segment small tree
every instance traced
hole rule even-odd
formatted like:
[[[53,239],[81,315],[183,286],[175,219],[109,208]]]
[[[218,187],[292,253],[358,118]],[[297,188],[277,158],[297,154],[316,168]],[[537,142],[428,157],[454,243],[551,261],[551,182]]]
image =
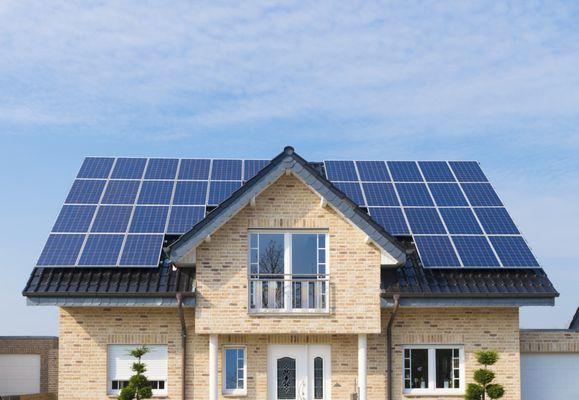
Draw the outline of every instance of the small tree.
[[[133,363],[132,370],[136,373],[129,380],[128,385],[121,390],[118,400],[135,400],[148,399],[152,397],[152,390],[149,382],[144,373],[146,372],[146,368],[145,364],[141,362],[142,357],[151,350],[144,345],[133,350],[129,354],[136,359],[137,361]]]
[[[497,351],[480,351],[476,353],[477,362],[485,367],[474,371],[474,379],[477,383],[468,385],[465,397],[466,400],[486,400],[486,396],[492,400],[501,398],[504,394],[504,389],[502,385],[491,382],[495,379],[495,373],[487,368],[487,367],[496,363],[499,358]]]

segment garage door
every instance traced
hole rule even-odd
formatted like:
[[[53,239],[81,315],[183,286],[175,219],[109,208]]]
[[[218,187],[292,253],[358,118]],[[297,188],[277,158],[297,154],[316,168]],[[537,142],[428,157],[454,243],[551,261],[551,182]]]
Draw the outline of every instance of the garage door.
[[[0,395],[34,394],[40,392],[40,355],[0,354]]]
[[[568,399],[579,399],[579,354],[569,353],[544,353],[540,354],[521,354],[521,368],[522,400]]]

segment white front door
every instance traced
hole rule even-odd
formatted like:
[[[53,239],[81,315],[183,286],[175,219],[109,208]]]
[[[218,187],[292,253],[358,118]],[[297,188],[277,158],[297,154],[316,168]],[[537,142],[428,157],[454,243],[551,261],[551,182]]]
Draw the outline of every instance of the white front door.
[[[269,345],[268,350],[268,399],[273,400],[331,400],[331,347],[327,345]]]

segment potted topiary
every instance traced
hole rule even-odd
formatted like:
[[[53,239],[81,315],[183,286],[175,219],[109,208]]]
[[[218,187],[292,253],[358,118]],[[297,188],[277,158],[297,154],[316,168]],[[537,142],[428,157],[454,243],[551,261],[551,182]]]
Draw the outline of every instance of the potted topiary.
[[[468,384],[465,397],[466,400],[486,400],[487,397],[493,400],[501,398],[505,393],[503,385],[492,383],[495,377],[495,373],[487,368],[487,367],[496,363],[499,358],[498,352],[490,350],[492,351],[480,351],[476,353],[476,358],[479,364],[483,364],[484,368],[479,369],[474,372],[474,379],[477,383]]]
[[[130,351],[130,355],[136,359],[132,366],[132,370],[136,373],[129,380],[128,385],[123,388],[118,396],[118,400],[135,400],[148,399],[152,397],[152,390],[149,382],[144,373],[146,372],[146,368],[145,364],[141,362],[142,357],[151,350],[145,346],[142,346]]]

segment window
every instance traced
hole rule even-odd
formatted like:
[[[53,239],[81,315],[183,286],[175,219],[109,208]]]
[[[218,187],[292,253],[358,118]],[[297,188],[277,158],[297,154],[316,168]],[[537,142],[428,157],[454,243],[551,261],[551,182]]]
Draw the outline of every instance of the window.
[[[243,347],[228,347],[230,346],[224,348],[223,352],[222,365],[223,376],[222,377],[223,395],[246,395],[246,349]]]
[[[409,394],[462,394],[464,391],[464,353],[462,347],[456,346],[408,346],[404,348],[403,357],[404,355],[403,363],[404,393]]]
[[[108,386],[107,391],[109,395],[117,395],[123,387],[127,386],[129,379],[134,373],[131,368],[135,360],[129,352],[142,345],[137,344],[133,345],[108,345]],[[151,384],[153,395],[167,395],[167,346],[163,345],[146,345],[151,350],[141,359],[146,367],[145,375]]]
[[[249,292],[250,310],[267,311],[296,311],[303,312],[328,311],[328,301],[327,297],[328,289],[327,234],[316,232],[252,232],[249,236]]]

